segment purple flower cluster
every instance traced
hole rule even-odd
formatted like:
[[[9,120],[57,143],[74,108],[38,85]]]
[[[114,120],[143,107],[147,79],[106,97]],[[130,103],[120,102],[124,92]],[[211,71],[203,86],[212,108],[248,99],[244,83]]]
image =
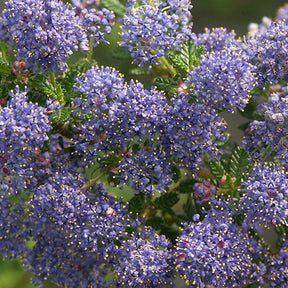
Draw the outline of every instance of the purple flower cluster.
[[[287,59],[287,50],[286,48],[288,44],[288,22],[284,20],[280,22],[272,22],[268,28],[263,31],[256,32],[254,36],[250,37],[248,40],[248,45],[246,50],[249,55],[250,60],[249,61],[255,65],[255,72],[257,76],[257,86],[262,89],[268,83],[273,85],[277,83],[282,79],[287,80],[288,70]]]
[[[274,287],[285,288],[286,283],[288,283],[288,242],[287,240],[283,243],[282,247],[277,255],[273,255],[272,259],[269,262],[269,274],[268,279],[269,287]]]
[[[10,181],[23,181],[23,185],[26,186],[27,182],[31,182],[37,173],[37,163],[41,166],[43,162],[41,158],[41,148],[45,141],[49,139],[47,134],[52,128],[49,124],[45,109],[28,101],[27,91],[21,92],[17,87],[14,94],[11,90],[10,94],[11,100],[7,102],[6,107],[0,107],[0,174],[3,178],[8,177]]]
[[[253,66],[248,61],[246,53],[241,49],[236,46],[231,45],[222,49],[204,53],[200,60],[200,65],[188,73],[188,78],[185,83],[191,87],[189,92],[197,97],[198,101],[205,103],[215,109],[226,110],[231,112],[236,108],[243,110],[249,101],[249,93],[255,85],[255,80]],[[220,48],[223,44],[216,44]]]
[[[217,141],[225,141],[224,131],[226,131],[226,127],[224,121],[214,109],[203,103],[191,103],[191,96],[183,93],[172,99],[169,106],[169,113],[167,113],[165,127],[161,136],[161,140],[165,154],[169,155],[174,158],[174,161],[177,167],[181,168],[185,168],[194,173],[201,165],[203,153],[206,153],[212,157],[217,157],[220,153],[217,147]]]
[[[280,22],[284,20],[284,21],[288,21],[288,4],[285,4],[284,6],[278,9],[276,17],[276,21],[280,21]]]
[[[204,33],[200,34],[197,35],[197,38],[195,38],[195,43],[200,46],[204,44],[205,50],[205,52],[220,51],[226,48],[235,46],[235,47],[243,45],[244,44],[240,41],[235,40],[236,35],[234,31],[228,32],[227,29],[223,28],[212,28],[212,30],[206,28]]]
[[[65,72],[67,68],[66,60],[74,51],[78,50],[79,43],[82,50],[86,53],[88,48],[87,31],[94,36],[99,38],[97,42],[102,41],[105,33],[110,33],[112,24],[114,19],[112,13],[107,10],[100,12],[90,11],[86,16],[84,20],[80,17],[76,15],[74,10],[69,6],[60,1],[53,0],[47,1],[26,0],[24,1],[10,0],[5,3],[5,9],[3,13],[3,24],[16,44],[17,49],[19,50],[18,59],[25,60],[29,68],[35,73],[40,65],[41,71]],[[104,32],[99,32],[104,25]],[[93,27],[89,25],[98,25]]]
[[[169,287],[173,287],[174,274],[172,265],[174,257],[170,250],[172,245],[165,237],[164,235],[158,236],[153,229],[146,226],[139,235],[135,234],[128,240],[124,242],[122,246],[118,251],[119,255],[119,261],[115,267],[117,280],[121,287],[163,287],[163,285],[169,285]]]
[[[243,142],[246,148],[250,150],[253,157],[260,160],[275,156],[275,152],[278,160],[284,167],[288,168],[288,141],[287,137],[288,133],[288,124],[287,120],[288,114],[288,88],[285,87],[279,92],[271,94],[267,102],[258,106],[258,111],[264,114],[264,120],[254,120],[249,126]]]
[[[203,104],[189,103],[189,95],[181,94],[177,98],[173,98],[169,104],[162,93],[154,89],[147,90],[140,84],[132,81],[128,84],[124,84],[123,78],[115,71],[108,68],[92,68],[81,78],[77,79],[78,85],[75,89],[85,94],[83,99],[77,98],[74,102],[75,109],[74,113],[80,118],[87,118],[85,122],[75,129],[79,131],[78,150],[85,154],[86,161],[92,165],[96,160],[101,163],[108,163],[111,158],[115,160],[109,168],[115,172],[114,177],[127,185],[132,180],[134,190],[149,194],[154,192],[155,188],[164,191],[173,178],[172,164],[179,168],[185,168],[194,173],[202,160],[202,154],[207,153],[212,156],[217,156],[219,152],[215,143],[219,140],[225,140],[223,133],[225,129],[224,121],[214,110]]]
[[[84,17],[82,25],[84,26],[89,38],[94,39],[94,47],[95,47],[101,42],[107,43],[109,42],[104,39],[104,36],[110,34],[115,20],[115,15],[110,11],[104,8],[104,9],[97,11],[95,11],[97,10],[93,8],[88,10],[84,8],[81,12],[81,16]],[[84,49],[83,48],[83,43],[82,41],[81,51],[86,50]],[[85,48],[88,50],[89,47]]]
[[[185,0],[169,1],[152,1],[142,0],[140,6],[137,6],[135,0],[128,1],[126,14],[122,20],[122,26],[123,32],[119,35],[122,39],[121,45],[129,51],[134,59],[133,62],[142,66],[145,64],[151,65],[159,62],[157,61],[163,56],[167,56],[168,54],[173,48],[180,49],[182,43],[187,40],[192,36],[191,25],[189,22],[191,15],[189,11],[192,7],[189,1]]]
[[[251,278],[254,270],[253,258],[250,249],[256,244],[251,242],[249,236],[241,231],[238,226],[223,219],[212,223],[206,222],[190,223],[185,223],[179,239],[177,239],[175,257],[176,255],[176,268],[180,275],[186,282],[189,287],[199,287],[203,288],[208,286],[219,287],[241,287],[241,285]]]
[[[34,243],[33,247],[27,253],[26,269],[31,270],[40,284],[42,280],[50,279],[60,285],[71,287],[106,287],[107,283],[104,279],[106,272],[105,265],[115,261],[116,245],[116,240],[125,237],[125,230],[133,221],[129,221],[129,215],[125,206],[108,195],[101,185],[94,186],[92,191],[88,194],[81,191],[81,181],[68,174],[59,174],[59,177],[51,177],[44,184],[37,187],[31,200],[28,204],[29,212],[24,221],[31,239]]]
[[[133,179],[133,188],[146,194],[152,193],[154,190],[152,186],[160,181],[159,186],[164,188],[171,180],[167,172],[161,172],[161,166],[165,171],[166,159],[157,142],[159,137],[156,133],[160,133],[166,118],[167,102],[163,94],[154,89],[150,91],[144,89],[143,85],[132,81],[126,85],[122,76],[115,71],[109,68],[92,68],[81,78],[77,79],[78,85],[75,89],[85,94],[86,99],[75,99],[74,103],[76,115],[81,118],[91,112],[86,122],[83,122],[80,127],[76,127],[76,130],[80,131],[78,142],[82,139],[86,142],[78,146],[79,151],[84,151],[87,163],[94,163],[95,159],[101,163],[108,163],[109,159],[113,158],[117,161],[110,164],[111,170],[115,172],[115,176],[127,184]]]
[[[263,165],[257,164],[254,168],[250,177],[242,183],[243,186],[242,191],[243,195],[239,202],[240,211],[243,211],[245,216],[243,225],[249,229],[250,227],[261,230],[263,228],[268,228],[271,226],[287,225],[288,213],[288,181],[287,174],[284,170],[280,170],[276,165],[268,165],[270,164]]]
[[[17,87],[14,93],[10,92],[11,100],[8,101],[6,107],[0,107],[0,211],[0,251],[3,256],[8,256],[23,255],[26,245],[27,235],[25,235],[22,221],[25,214],[25,207],[23,204],[29,193],[29,188],[33,187],[45,172],[46,161],[40,150],[44,143],[48,138],[47,134],[52,127],[48,123],[48,118],[45,114],[45,109],[37,105],[28,102],[27,90],[22,93]]]

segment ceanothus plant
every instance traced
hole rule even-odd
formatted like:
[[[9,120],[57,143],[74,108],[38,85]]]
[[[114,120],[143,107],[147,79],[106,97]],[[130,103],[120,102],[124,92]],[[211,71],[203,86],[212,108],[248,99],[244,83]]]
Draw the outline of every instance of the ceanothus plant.
[[[189,0],[173,0],[153,1],[139,0],[65,1],[7,0],[0,19],[0,253],[4,260],[18,258],[37,287],[141,287],[286,287],[288,282],[287,244],[288,226],[288,112],[287,55],[288,12],[287,5],[278,10],[275,20],[266,18],[266,24],[254,25],[244,38],[236,38],[235,32],[222,28],[207,29],[197,35],[192,30],[192,6]],[[112,67],[98,65],[93,53],[97,54],[98,44],[109,45],[109,35],[115,23],[119,30],[119,47],[114,48],[110,56],[138,64],[126,76]],[[239,146],[232,141],[222,111],[239,112],[248,122],[239,128],[246,134]],[[151,87],[135,79],[141,73],[153,83]],[[273,241],[266,237],[267,231],[274,235]]]

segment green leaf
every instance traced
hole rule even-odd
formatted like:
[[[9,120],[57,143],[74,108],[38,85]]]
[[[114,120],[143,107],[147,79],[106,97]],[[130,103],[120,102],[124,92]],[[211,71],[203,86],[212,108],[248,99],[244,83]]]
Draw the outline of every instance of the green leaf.
[[[159,90],[164,91],[164,93],[170,97],[170,98],[177,95],[177,88],[178,84],[177,81],[171,78],[161,77],[160,77],[156,79],[154,84],[158,89]]]
[[[152,217],[145,222],[146,227],[147,226],[150,226],[156,230],[162,229],[160,228],[164,225],[164,221],[162,217],[158,216],[154,216]]]
[[[0,42],[0,59],[1,57],[4,61],[8,62],[8,47],[6,43],[4,42]]]
[[[11,70],[8,65],[2,64],[1,62],[0,67],[0,73],[10,75],[11,74]]]
[[[132,148],[133,153],[135,154],[141,150],[141,147],[139,143],[133,143]]]
[[[129,202],[129,211],[133,213],[134,214],[142,214],[144,210],[144,206],[145,200],[143,196],[141,195],[135,195]]]
[[[204,47],[202,46],[198,47],[194,42],[190,41],[186,42],[184,42],[179,53],[175,52],[174,52],[169,55],[169,59],[172,64],[174,68],[182,70],[187,73],[187,72],[191,71],[195,67],[199,66],[201,55],[202,55],[204,51]]]
[[[75,79],[76,75],[77,77],[78,71],[76,70],[71,70],[67,72],[66,75],[61,84],[64,90],[68,93],[75,93],[74,91]]]
[[[238,146],[232,153],[230,164],[230,170],[229,168],[230,176],[242,179],[241,178],[250,171],[251,165],[250,161],[248,160],[250,159],[249,154],[244,148]]]
[[[173,166],[172,165],[171,170],[173,176],[172,178],[175,183],[178,182],[178,181],[181,177],[181,173],[180,169],[175,166]]]
[[[110,10],[119,16],[123,17],[125,15],[126,11],[126,7],[118,0],[101,0],[101,4],[106,8]]]
[[[238,110],[240,114],[241,115],[246,118],[253,120],[255,119],[255,116],[257,116],[257,106],[258,106],[256,102],[251,98],[249,102],[246,106],[244,110],[245,111]]]
[[[164,225],[161,229],[159,234],[163,234],[168,238],[169,238],[173,245],[175,245],[177,237],[181,236],[180,235],[180,233],[178,229],[170,226]]]
[[[38,103],[37,104],[44,107],[46,105],[46,101],[47,99],[46,94],[43,93],[39,91],[30,89],[28,93],[29,100],[34,103]]]
[[[195,179],[191,178],[188,178],[180,182],[179,187],[179,192],[182,193],[192,193],[194,184],[197,182]]]
[[[70,113],[67,109],[63,108],[65,109],[59,109],[57,112],[53,113],[51,117],[54,124],[58,124],[56,125],[62,124],[66,122],[70,119]]]
[[[48,96],[54,99],[57,99],[57,94],[52,84],[50,83],[45,75],[38,73],[40,74],[37,74],[32,77],[30,77],[29,81],[32,88],[41,92],[47,96]]]
[[[194,201],[191,195],[191,193],[189,194],[188,195],[186,203],[183,204],[183,209],[188,218],[188,219],[192,220],[194,215],[197,214],[197,210],[195,206]]]
[[[226,173],[226,171],[224,167],[221,162],[222,161],[213,160],[209,163],[211,171],[211,172],[219,182],[222,179],[223,175],[227,174]]]
[[[156,207],[161,210],[168,209],[175,205],[179,200],[180,199],[177,192],[168,192],[170,193],[165,193],[160,196],[160,197],[155,200]]]

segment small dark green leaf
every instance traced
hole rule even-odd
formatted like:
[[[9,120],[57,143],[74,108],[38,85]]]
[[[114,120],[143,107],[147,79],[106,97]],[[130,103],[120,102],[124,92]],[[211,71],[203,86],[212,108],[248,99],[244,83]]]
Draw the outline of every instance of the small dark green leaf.
[[[169,226],[165,226],[167,225],[163,226],[162,227],[159,234],[163,234],[171,241],[174,246],[176,242],[176,238],[179,237],[180,233],[181,232],[177,229],[173,227]]]
[[[183,209],[185,213],[190,221],[192,220],[194,215],[197,214],[197,210],[195,206],[194,201],[191,195],[191,194],[192,193],[188,194],[187,200],[185,204],[183,205]]]
[[[160,77],[156,79],[154,84],[157,88],[159,90],[164,91],[164,93],[171,97],[177,95],[177,88],[178,84],[177,81],[171,78],[161,77]]]
[[[186,42],[184,42],[181,48],[180,52],[173,52],[169,55],[169,59],[173,66],[177,69],[183,70],[186,73],[190,71],[195,67],[199,66],[201,55],[202,55],[204,51],[204,47],[202,46],[198,47],[194,42],[190,41]]]
[[[129,202],[129,211],[133,213],[134,214],[141,214],[143,213],[145,200],[143,196],[141,195],[135,195]]]
[[[179,169],[180,168],[175,167],[177,166],[173,166],[172,165],[171,170],[173,176],[172,178],[175,183],[178,182],[181,177],[181,173]]]
[[[242,176],[250,171],[251,164],[249,160],[250,159],[249,154],[245,149],[241,147],[237,147],[233,152],[231,158],[230,166],[229,173],[230,171],[230,176],[238,178],[241,178]]]
[[[28,93],[29,100],[34,103],[37,103],[41,106],[45,107],[46,105],[46,101],[47,99],[46,94],[43,93],[39,91],[30,89]]]
[[[158,216],[153,216],[144,223],[148,226],[150,226],[156,230],[162,229],[160,228],[164,225],[164,221],[162,217]]]
[[[219,182],[222,179],[223,175],[227,174],[226,173],[225,169],[221,162],[222,161],[213,160],[209,163],[210,165],[211,172]]]
[[[52,119],[53,123],[58,124],[62,124],[66,122],[70,119],[70,112],[64,108],[64,109],[59,110],[53,113],[52,115]]]
[[[160,197],[155,200],[156,207],[161,210],[168,209],[174,206],[179,200],[180,199],[177,192],[172,192],[168,193],[165,193],[160,196]]]
[[[142,149],[141,148],[141,147],[139,143],[134,143],[132,146],[132,150],[134,154],[135,154]]]
[[[256,102],[251,98],[249,102],[246,106],[244,110],[245,111],[238,110],[240,114],[244,117],[248,119],[254,120],[256,115],[257,115],[257,106],[258,106]]]
[[[179,192],[182,193],[192,193],[194,184],[197,182],[195,179],[191,178],[188,178],[180,182],[179,187]]]

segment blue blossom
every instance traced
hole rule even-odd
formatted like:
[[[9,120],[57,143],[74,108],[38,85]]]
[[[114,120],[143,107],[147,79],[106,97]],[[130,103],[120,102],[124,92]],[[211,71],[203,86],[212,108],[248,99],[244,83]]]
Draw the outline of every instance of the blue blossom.
[[[151,65],[159,62],[157,61],[163,56],[167,56],[168,54],[173,48],[180,49],[183,42],[188,40],[192,34],[189,22],[191,15],[189,11],[192,7],[189,1],[185,0],[169,1],[148,1],[144,0],[140,2],[140,6],[136,6],[136,1],[132,0],[128,1],[126,14],[122,20],[122,26],[123,32],[119,35],[122,39],[120,44],[128,50],[134,59],[133,62],[142,66],[145,64]]]
[[[223,218],[212,223],[206,222],[192,223],[185,223],[179,239],[177,239],[175,256],[176,258],[176,268],[180,275],[186,282],[189,287],[205,287],[209,286],[218,287],[239,287],[251,279],[251,276],[254,270],[253,258],[250,250],[255,244],[251,242],[249,236],[241,231],[238,226]]]
[[[217,51],[218,50],[209,52],[203,54],[200,60],[200,65],[188,73],[188,77],[185,83],[191,87],[189,92],[197,97],[198,101],[205,103],[215,109],[226,110],[231,112],[236,108],[243,110],[247,104],[250,98],[249,93],[255,85],[255,80],[253,66],[248,61],[246,53],[241,49],[232,46],[233,48],[227,48]]]
[[[127,211],[127,207],[107,194],[102,185],[97,185],[88,191],[81,189],[84,180],[80,178],[74,178],[70,173],[62,174],[60,169],[58,176],[54,170],[53,176],[48,178],[45,182],[34,189],[32,198],[27,204],[29,212],[24,221],[28,235],[34,243],[33,248],[27,252],[27,259],[24,263],[27,270],[31,271],[40,282],[49,279],[60,285],[71,287],[76,285],[78,287],[106,287],[107,283],[104,279],[107,271],[105,265],[114,262],[114,256],[117,250],[116,240],[126,238],[125,231],[127,227],[132,227],[140,224],[132,219]]]
[[[276,165],[268,164],[256,164],[252,172],[251,176],[242,183],[243,188],[241,190],[242,196],[239,202],[239,206],[240,212],[243,212],[245,216],[243,225],[249,229],[251,227],[260,230],[263,228],[268,228],[272,225],[276,226],[283,225],[287,225],[288,213],[288,182],[287,173],[283,170],[279,169]]]
[[[288,21],[288,4],[283,5],[285,6],[280,7],[277,11],[276,17],[276,21],[280,21],[280,22],[284,20],[284,21]]]
[[[117,252],[119,258],[115,267],[116,280],[121,287],[163,287],[163,285],[169,285],[169,287],[173,287],[173,281],[174,275],[172,263],[173,263],[173,255],[170,250],[171,244],[164,235],[157,235],[152,228],[145,227],[139,235],[135,234],[128,240],[124,242]]]
[[[41,71],[45,71],[50,70],[54,72],[59,71],[64,73],[67,69],[67,65],[66,60],[74,51],[78,49],[78,42],[85,40],[86,34],[80,22],[80,18],[74,14],[76,13],[62,2],[53,0],[47,1],[26,0],[24,1],[10,0],[5,3],[5,9],[4,13],[5,19],[5,24],[19,51],[18,59],[24,59],[31,70],[35,73],[40,65]]]
[[[286,239],[283,244],[278,254],[272,256],[272,259],[267,263],[269,275],[268,273],[268,279],[267,283],[269,284],[269,287],[274,287],[285,288],[288,281],[288,242]]]
[[[283,21],[279,22],[272,22],[268,28],[261,32],[256,33],[254,37],[252,34],[248,40],[247,47],[246,51],[249,55],[250,60],[249,61],[255,65],[255,72],[257,76],[257,87],[262,88],[268,83],[272,85],[276,84],[282,79],[287,80],[288,71],[287,60],[287,53],[286,48],[288,44],[288,28],[287,21]]]
[[[153,186],[158,182],[158,187],[164,190],[171,181],[171,173],[167,159],[160,146],[158,133],[160,133],[166,118],[167,102],[164,95],[160,92],[154,89],[148,90],[144,89],[143,85],[132,81],[128,84],[124,83],[123,77],[114,70],[107,68],[100,69],[96,67],[87,71],[83,78],[77,78],[78,85],[75,89],[85,94],[86,99],[75,99],[74,103],[75,107],[75,113],[78,117],[83,118],[88,114],[87,121],[80,126],[75,127],[75,130],[80,132],[77,141],[79,144],[83,138],[81,145],[77,145],[79,152],[85,154],[86,162],[92,164],[96,160],[100,163],[107,163],[111,165],[107,167],[114,173],[114,178],[119,180],[128,185],[132,179],[132,187],[139,193],[139,191],[148,194],[153,193],[155,189]]]
[[[108,43],[109,42],[104,39],[104,36],[110,34],[115,20],[115,16],[112,12],[107,9],[103,8],[102,10],[95,11],[97,10],[93,8],[88,10],[84,8],[81,12],[81,16],[84,18],[82,25],[86,28],[86,32],[90,38],[95,40],[93,44],[95,48],[100,42]],[[82,46],[82,50],[83,52],[83,48]]]
[[[2,255],[6,257],[9,256],[23,255],[27,247],[25,243],[28,236],[23,225],[23,216],[27,212],[24,205],[25,199],[29,198],[30,190],[46,172],[46,159],[41,150],[44,143],[48,138],[48,133],[52,128],[48,123],[48,118],[45,114],[45,109],[35,104],[28,102],[27,89],[22,93],[17,87],[14,92],[10,91],[10,99],[5,107],[0,107],[0,211],[0,250]]]
[[[243,143],[247,149],[251,152],[252,158],[260,160],[267,159],[267,157],[273,158],[276,153],[276,158],[284,167],[288,167],[287,158],[288,160],[288,141],[287,137],[288,131],[288,124],[287,120],[288,114],[288,88],[284,87],[281,91],[277,92],[271,94],[267,102],[258,106],[258,112],[263,114],[264,118],[263,120],[255,120],[249,124]]]
[[[223,141],[226,139],[224,133],[226,129],[224,121],[217,113],[214,109],[203,103],[191,103],[191,96],[184,94],[180,94],[176,98],[172,98],[169,104],[169,111],[165,120],[165,124],[163,127],[163,131],[160,136],[162,146],[166,154],[173,158],[176,167],[188,169],[190,172],[195,173],[197,168],[202,165],[202,156],[205,152],[212,157],[216,157],[220,155],[217,145],[217,141]]]
[[[101,0],[72,0],[72,5],[76,7],[81,11],[82,10],[91,6],[92,5],[99,5],[100,1]]]
[[[52,128],[49,124],[45,109],[35,104],[29,102],[27,94],[28,90],[22,92],[16,87],[15,92],[11,91],[9,94],[11,98],[7,103],[6,107],[0,107],[0,153],[1,157],[0,164],[1,169],[0,174],[3,177],[9,177],[11,181],[23,181],[23,183],[33,181],[38,168],[44,164],[41,158],[41,149],[45,141],[49,139],[47,134]]]
[[[77,145],[80,154],[85,153],[86,162],[92,165],[95,161],[111,165],[104,168],[112,170],[114,178],[125,184],[132,182],[132,186],[138,193],[151,194],[156,190],[163,192],[173,179],[172,164],[179,168],[185,168],[194,173],[202,160],[202,154],[207,153],[211,156],[218,156],[217,141],[224,140],[225,123],[214,110],[203,104],[190,103],[188,95],[182,94],[168,102],[162,93],[154,89],[147,90],[139,83],[132,81],[128,84],[124,84],[123,77],[113,70],[106,68],[92,68],[81,78],[77,79],[79,85],[75,89],[85,94],[82,99],[74,99],[75,113],[80,118],[88,119],[82,124],[75,127],[75,131],[79,131],[77,142],[82,144]]]
[[[241,41],[235,39],[236,35],[234,31],[228,32],[227,29],[223,28],[212,28],[212,30],[206,28],[204,33],[198,34],[196,39],[195,37],[195,43],[199,46],[204,45],[205,48],[205,52],[220,51],[234,46],[237,47],[237,46],[241,47],[242,43]]]

